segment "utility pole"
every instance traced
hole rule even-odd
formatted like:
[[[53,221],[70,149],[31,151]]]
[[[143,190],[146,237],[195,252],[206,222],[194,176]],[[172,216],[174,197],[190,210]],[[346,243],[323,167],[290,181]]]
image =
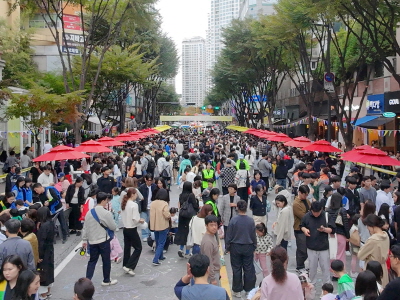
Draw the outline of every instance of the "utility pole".
[[[331,33],[331,29],[329,25],[330,24],[326,25],[328,32],[327,48],[326,57],[326,64],[327,72],[330,73],[331,73],[330,55],[330,51],[331,37],[332,39]],[[330,144],[331,142],[331,128],[332,130],[331,121],[331,97],[332,96],[328,95],[328,130],[327,139]]]

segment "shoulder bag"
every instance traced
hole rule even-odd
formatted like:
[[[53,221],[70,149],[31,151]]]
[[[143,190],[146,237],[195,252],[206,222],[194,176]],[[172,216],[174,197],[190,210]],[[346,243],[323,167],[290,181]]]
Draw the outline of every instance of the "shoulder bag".
[[[335,260],[337,255],[337,242],[336,233],[334,234],[328,234],[329,250],[330,259],[333,260]],[[326,222],[327,228],[328,226],[328,214],[327,212],[325,214]]]
[[[192,217],[189,227],[189,230],[187,238],[186,247],[189,248],[193,247],[194,245],[193,235],[192,232],[192,228],[194,217]]]
[[[341,226],[343,226],[343,220],[342,215],[341,213],[342,209],[339,209],[338,213],[335,220],[335,224]]]
[[[97,214],[97,213],[94,208],[92,210],[91,208],[91,213],[96,221],[99,223],[101,227],[103,227],[106,231],[110,238],[111,239],[113,239],[115,234],[114,235],[114,231],[111,230],[100,222],[99,218]]]
[[[179,212],[179,216],[183,217],[184,218],[188,218],[186,219],[192,218],[195,214],[196,216],[196,212],[192,204],[193,203],[189,203],[189,196],[188,198],[182,205]]]

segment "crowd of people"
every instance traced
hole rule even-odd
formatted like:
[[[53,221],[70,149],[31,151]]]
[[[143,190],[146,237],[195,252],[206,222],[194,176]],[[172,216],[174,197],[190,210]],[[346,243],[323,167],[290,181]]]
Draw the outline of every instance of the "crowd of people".
[[[387,178],[385,174],[365,175],[355,165],[346,172],[343,161],[326,153],[309,152],[222,129],[201,134],[189,134],[185,131],[173,130],[116,148],[112,154],[96,154],[89,159],[49,162],[44,164],[32,163],[33,153],[28,146],[18,158],[14,152],[0,156],[5,163],[3,171],[7,172],[5,192],[1,203],[0,263],[2,267],[0,286],[5,299],[46,299],[51,297],[51,287],[54,282],[54,242],[58,235],[63,244],[73,234],[82,238],[82,252],[89,256],[85,278],[79,279],[75,285],[75,299],[90,300],[95,292],[92,280],[100,255],[102,260],[103,277],[102,286],[118,284],[117,278],[110,278],[112,263],[120,264],[125,273],[134,276],[142,252],[143,244],[149,244],[154,250],[153,267],[160,266],[166,258],[165,254],[171,244],[179,245],[177,256],[189,260],[186,273],[174,288],[178,299],[229,299],[228,293],[220,286],[221,255],[229,257],[232,270],[232,296],[239,298],[269,300],[290,299],[315,299],[319,267],[323,284],[321,299],[397,299],[400,294],[400,247],[397,243],[400,231],[400,194],[397,190],[400,172],[393,178]],[[296,273],[288,272],[288,247],[296,246]],[[173,185],[180,189],[177,207],[171,207],[170,191]],[[121,229],[123,237],[123,247],[115,233]],[[276,214],[276,220],[269,225],[268,215]],[[264,279],[257,284],[257,268]],[[51,150],[51,144],[46,142],[44,152]],[[337,281],[337,288],[334,292],[333,281]],[[352,264],[346,264],[348,255]]]

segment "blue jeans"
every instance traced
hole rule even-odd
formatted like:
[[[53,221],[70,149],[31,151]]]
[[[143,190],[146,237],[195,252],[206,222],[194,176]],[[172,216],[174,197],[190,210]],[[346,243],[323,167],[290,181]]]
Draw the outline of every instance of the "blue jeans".
[[[159,231],[154,231],[155,235],[156,248],[155,255],[153,261],[153,263],[158,263],[159,261],[159,259],[163,259],[163,253],[164,247],[169,230],[169,228],[167,228],[167,229]]]
[[[90,254],[90,258],[87,267],[86,278],[92,279],[97,262],[100,255],[101,255],[103,266],[103,282],[110,282],[111,262],[110,257],[111,249],[110,244],[110,240],[97,244],[90,244],[89,246]]]
[[[189,255],[190,251],[191,250],[186,247],[185,254],[188,255]],[[180,248],[179,248],[182,252],[185,246],[184,245],[180,245]]]
[[[277,184],[281,186],[286,189],[286,178],[284,179],[276,179]]]
[[[148,224],[149,222],[149,213],[150,211],[148,210],[140,213],[140,217],[144,219]],[[141,236],[142,234],[142,239],[148,239],[146,238],[150,235],[150,231],[148,227],[147,229],[142,229]]]
[[[117,182],[116,184],[119,189],[122,185],[121,181],[122,177],[123,176],[119,176],[116,178]]]
[[[200,249],[200,245],[194,244],[192,249],[192,253],[193,255],[198,254],[200,254],[201,250]]]

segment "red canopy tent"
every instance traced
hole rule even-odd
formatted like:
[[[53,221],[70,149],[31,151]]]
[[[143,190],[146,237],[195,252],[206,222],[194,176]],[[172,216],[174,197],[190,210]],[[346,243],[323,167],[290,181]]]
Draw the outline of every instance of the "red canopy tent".
[[[99,142],[93,140],[89,140],[89,141],[84,142],[79,146],[75,148],[75,150],[81,152],[96,153],[100,153],[113,152],[112,150],[103,145]]]
[[[358,154],[363,152],[378,155],[387,155],[386,153],[376,148],[374,148],[368,145],[365,145],[354,148],[353,150],[352,150],[342,154],[341,157],[341,159],[349,161],[353,161],[351,159],[357,158],[359,157]]]
[[[330,152],[341,152],[343,151],[333,146],[328,142],[324,140],[320,140],[315,142],[310,145],[303,148],[302,149],[302,150],[307,151]]]
[[[274,134],[269,136],[267,139],[271,141],[280,142],[285,142],[292,141],[292,139],[288,136],[287,135],[282,133],[277,133],[279,134]]]
[[[37,157],[38,158],[33,159],[34,162],[49,161],[68,160],[66,159],[71,160],[85,158],[89,158],[90,156],[86,154],[77,151],[73,148],[62,145],[61,145],[51,149],[48,153],[42,155]]]
[[[108,147],[115,146],[124,146],[125,144],[121,142],[117,141],[114,139],[110,137],[103,137],[99,139],[98,138],[98,143],[99,142],[104,146]]]
[[[122,133],[124,134],[121,134],[116,137],[115,136],[115,140],[120,141],[132,141],[132,137],[131,135],[127,133]]]
[[[307,147],[305,146],[311,145],[312,141],[309,139],[305,137],[299,137],[295,138],[291,141],[286,142],[284,145],[287,146],[295,147],[300,148]]]
[[[398,166],[400,165],[400,161],[397,160],[390,157],[385,153],[381,153],[379,152],[383,152],[378,149],[376,149],[372,148],[376,151],[366,150],[359,152],[355,152],[351,155],[345,157],[347,158],[342,158],[345,160],[357,163],[362,163],[372,165],[386,165],[388,166],[393,165]]]

